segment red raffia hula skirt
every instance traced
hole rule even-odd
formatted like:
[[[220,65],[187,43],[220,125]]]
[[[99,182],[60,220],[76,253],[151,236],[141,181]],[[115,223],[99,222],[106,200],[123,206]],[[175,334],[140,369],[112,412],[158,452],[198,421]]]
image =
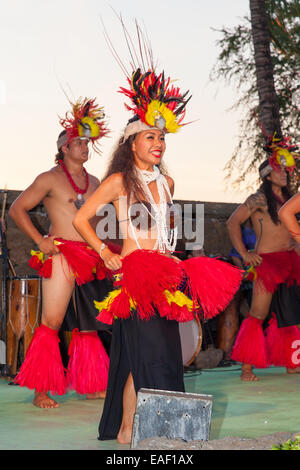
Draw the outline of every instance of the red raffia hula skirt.
[[[101,280],[110,275],[111,271],[106,268],[98,253],[89,246],[86,242],[65,240],[66,239],[58,238],[53,241],[59,250],[64,256],[75,278],[77,284],[81,285],[91,281],[96,278]],[[31,251],[32,256],[28,263],[32,268],[38,271],[39,276],[46,278],[50,278],[52,274],[52,256],[45,260],[45,255],[40,251]],[[115,245],[109,244],[110,249],[115,252],[119,252],[119,247]]]
[[[258,285],[268,292],[274,293],[279,284],[286,283],[289,287],[295,283],[299,285],[300,283],[300,259],[298,254],[294,249],[289,251],[265,253],[260,254],[263,260],[261,264],[254,269],[256,269]]]
[[[137,310],[139,317],[143,320],[148,320],[159,312],[161,317],[180,322],[191,321],[196,314],[205,319],[212,318],[225,309],[239,288],[242,278],[242,271],[236,267],[219,260],[206,257],[192,258],[184,261],[180,261],[149,250],[137,250],[124,257],[122,264],[122,278],[115,290],[114,289],[103,302],[94,302],[96,307],[100,312],[97,319],[103,323],[112,324],[114,317],[124,319],[129,318],[133,310]]]

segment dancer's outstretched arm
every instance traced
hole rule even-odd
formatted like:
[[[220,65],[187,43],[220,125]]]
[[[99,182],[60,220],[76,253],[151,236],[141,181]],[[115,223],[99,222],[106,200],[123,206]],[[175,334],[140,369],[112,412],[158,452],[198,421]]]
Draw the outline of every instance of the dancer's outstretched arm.
[[[297,243],[300,243],[300,227],[296,217],[296,214],[300,212],[300,193],[297,193],[283,205],[280,209],[278,213],[279,218],[289,231],[294,239],[295,239]]]

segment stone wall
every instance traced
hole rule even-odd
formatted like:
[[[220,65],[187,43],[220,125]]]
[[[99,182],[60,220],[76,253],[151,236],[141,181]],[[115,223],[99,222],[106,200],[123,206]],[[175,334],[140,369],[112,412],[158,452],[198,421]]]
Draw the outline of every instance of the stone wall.
[[[204,207],[204,250],[207,255],[227,256],[232,247],[228,234],[226,225],[226,221],[238,206],[236,203],[226,203],[198,201],[174,201],[183,206],[192,206],[192,214],[193,220],[195,220],[196,206],[203,205]],[[186,241],[184,237],[183,237],[182,241],[178,241],[177,250],[180,251],[184,250]],[[182,213],[185,213],[183,209]]]

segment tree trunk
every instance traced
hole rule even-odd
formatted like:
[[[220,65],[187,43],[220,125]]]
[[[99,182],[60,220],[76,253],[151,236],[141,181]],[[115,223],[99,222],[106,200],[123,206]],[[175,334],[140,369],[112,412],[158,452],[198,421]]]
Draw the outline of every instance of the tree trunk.
[[[272,136],[276,131],[278,136],[282,136],[278,102],[274,84],[273,69],[270,48],[270,36],[268,26],[268,21],[265,0],[250,0],[250,5],[252,32],[256,70],[257,87],[259,98],[260,122],[266,137]]]

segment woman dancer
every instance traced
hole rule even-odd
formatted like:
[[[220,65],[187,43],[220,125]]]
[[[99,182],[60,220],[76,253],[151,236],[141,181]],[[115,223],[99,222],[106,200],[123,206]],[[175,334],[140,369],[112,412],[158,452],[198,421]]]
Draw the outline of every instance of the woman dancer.
[[[177,232],[172,201],[174,182],[164,171],[161,164],[166,147],[165,134],[175,132],[180,128],[188,98],[170,83],[170,79],[165,79],[164,73],[157,75],[152,64],[146,69],[136,68],[128,79],[130,89],[120,89],[132,102],[133,117],[128,123],[114,153],[105,178],[96,192],[77,213],[73,223],[81,235],[100,255],[106,267],[117,272],[115,276],[115,289],[106,300],[96,305],[100,312],[98,319],[107,323],[113,323],[113,337],[111,346],[108,390],[99,429],[99,440],[116,438],[120,444],[130,443],[136,402],[136,394],[140,388],[167,390],[184,392],[183,367],[178,321],[191,321],[197,312],[208,318],[217,314],[225,308],[239,287],[242,275],[238,269],[220,261],[207,258],[193,258],[182,262],[171,255],[175,249]],[[99,239],[89,222],[99,207],[113,201],[124,241],[121,255],[115,254]]]

